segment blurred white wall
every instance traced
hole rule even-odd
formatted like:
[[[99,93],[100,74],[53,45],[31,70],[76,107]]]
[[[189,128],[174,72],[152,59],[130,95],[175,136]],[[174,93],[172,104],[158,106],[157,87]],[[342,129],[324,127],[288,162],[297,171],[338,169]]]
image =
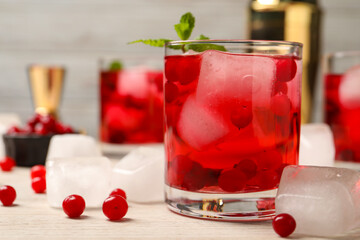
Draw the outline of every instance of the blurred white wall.
[[[149,47],[141,45],[127,45],[127,42],[141,38],[172,38],[177,39],[173,26],[184,12],[190,11],[196,16],[196,22],[193,37],[202,33],[212,38],[235,39],[241,39],[246,37],[246,18],[247,0],[184,0],[180,1],[158,0],[50,0],[0,0],[0,112],[17,112],[24,121],[32,115],[32,104],[26,72],[26,67],[32,63],[61,64],[66,66],[67,70],[63,101],[61,107],[61,114],[63,121],[76,127],[86,129],[90,135],[97,136],[98,114],[98,59],[102,56],[117,56],[123,59],[146,56],[152,56],[161,59],[163,55],[163,49]],[[323,32],[322,47],[323,53],[341,50],[360,49],[360,0],[322,0],[320,4],[324,12],[323,21]],[[315,105],[319,106],[320,96]],[[315,119],[319,119],[318,113]]]

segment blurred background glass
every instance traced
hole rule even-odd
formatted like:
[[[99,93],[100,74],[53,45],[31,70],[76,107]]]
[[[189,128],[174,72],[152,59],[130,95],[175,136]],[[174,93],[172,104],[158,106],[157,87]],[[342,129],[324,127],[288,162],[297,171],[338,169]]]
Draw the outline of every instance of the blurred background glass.
[[[324,59],[324,84],[325,90],[324,94],[325,102],[324,106],[325,116],[325,122],[330,126],[333,131],[336,149],[336,159],[339,160],[360,162],[360,92],[360,51],[349,51],[347,52],[338,52],[327,55]]]

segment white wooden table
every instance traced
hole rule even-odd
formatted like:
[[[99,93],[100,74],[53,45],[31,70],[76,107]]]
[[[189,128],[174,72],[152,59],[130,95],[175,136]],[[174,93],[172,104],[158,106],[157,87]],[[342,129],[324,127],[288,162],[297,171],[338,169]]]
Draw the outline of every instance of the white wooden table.
[[[0,206],[0,239],[121,239],[232,239],[263,240],[281,239],[273,230],[270,221],[245,223],[225,222],[202,220],[180,216],[169,211],[164,203],[152,204],[139,204],[129,203],[129,209],[128,213],[124,219],[118,222],[109,222],[103,214],[101,209],[86,209],[81,219],[71,219],[66,216],[61,209],[56,209],[49,207],[45,194],[34,194],[31,188],[29,168],[16,167],[13,171],[8,173],[0,172],[0,185],[11,185],[17,190],[17,198],[13,207],[6,207]],[[360,231],[347,235],[339,239],[360,239]],[[321,238],[301,237],[295,239],[319,239]]]

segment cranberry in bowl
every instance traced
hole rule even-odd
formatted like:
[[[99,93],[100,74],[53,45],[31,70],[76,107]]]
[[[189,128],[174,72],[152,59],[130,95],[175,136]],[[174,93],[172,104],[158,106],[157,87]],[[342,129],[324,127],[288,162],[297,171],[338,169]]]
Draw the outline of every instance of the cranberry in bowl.
[[[3,136],[6,156],[12,157],[16,162],[16,166],[26,166],[30,167],[39,164],[44,165],[46,158],[49,145],[52,136],[58,134],[64,134],[75,133],[72,127],[65,125],[50,115],[35,114],[34,116],[30,118],[24,127],[14,126],[10,127],[7,132]]]

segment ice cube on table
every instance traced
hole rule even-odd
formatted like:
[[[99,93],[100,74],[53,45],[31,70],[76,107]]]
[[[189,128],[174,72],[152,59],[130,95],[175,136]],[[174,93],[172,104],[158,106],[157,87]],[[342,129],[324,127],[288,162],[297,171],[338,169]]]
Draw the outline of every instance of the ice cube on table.
[[[274,60],[268,57],[223,53],[218,51],[211,50],[203,53],[200,76],[196,92],[196,100],[202,104],[215,106],[221,104],[225,104],[230,101],[252,101],[253,107],[264,107],[270,105],[272,86],[275,79],[275,72],[276,68]]]
[[[276,214],[287,213],[293,216],[296,222],[296,228],[294,233],[317,236],[332,236],[342,234],[360,225],[360,173],[354,170],[349,169],[326,167],[302,166],[287,166],[283,171],[275,202],[276,210]]]
[[[47,197],[49,205],[53,207],[62,207],[62,203],[65,198],[70,195],[75,194],[82,196],[85,200],[87,207],[101,207],[103,202],[110,192],[111,163],[109,159],[104,157],[70,157],[66,158],[51,158],[46,161],[46,169]]]
[[[215,142],[229,133],[230,130],[223,119],[223,116],[205,107],[198,104],[193,96],[189,96],[183,106],[179,119],[177,127],[178,132],[181,138],[191,146],[199,150],[208,145]]]
[[[5,146],[3,140],[2,135],[6,133],[9,128],[13,126],[19,126],[21,125],[21,121],[19,116],[17,114],[11,113],[1,113],[0,116],[0,158],[6,157],[5,156]]]
[[[101,156],[100,148],[97,144],[94,138],[86,135],[78,134],[64,134],[62,135],[56,135],[51,138],[47,155],[47,160],[54,158],[61,158],[82,157],[97,157]]]
[[[327,166],[334,166],[335,156],[335,151],[334,138],[332,132],[330,128],[327,124],[318,123],[314,124],[305,124],[301,125],[300,145],[299,154],[299,165]]]
[[[354,108],[359,108],[360,106],[360,65],[356,65],[348,70],[343,76],[340,84],[339,91],[339,99],[342,104],[347,108],[353,109]]]
[[[115,166],[112,173],[111,182],[111,189],[120,188],[126,192],[128,200],[139,203],[156,202],[164,201],[164,171],[165,155],[163,147],[140,147],[132,151],[120,160]]]

